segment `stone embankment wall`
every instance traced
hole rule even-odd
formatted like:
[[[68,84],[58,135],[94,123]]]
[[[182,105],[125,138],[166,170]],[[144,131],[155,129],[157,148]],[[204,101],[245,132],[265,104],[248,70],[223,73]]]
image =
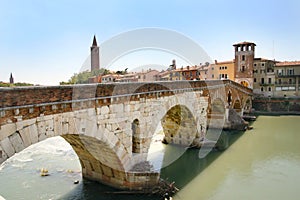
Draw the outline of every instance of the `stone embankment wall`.
[[[255,98],[253,101],[253,107],[256,113],[272,113],[277,114],[275,113],[282,114],[300,114],[300,98]]]

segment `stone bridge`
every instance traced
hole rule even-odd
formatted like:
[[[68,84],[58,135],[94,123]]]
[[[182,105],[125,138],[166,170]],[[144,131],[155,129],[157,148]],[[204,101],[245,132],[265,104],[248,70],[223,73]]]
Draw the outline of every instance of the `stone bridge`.
[[[234,110],[240,115],[252,108],[252,90],[231,81],[225,81],[189,81],[115,84],[95,84],[64,86],[0,88],[0,163],[29,146],[50,137],[61,136],[70,144],[78,156],[82,167],[82,173],[85,178],[99,181],[105,184],[118,188],[134,190],[140,190],[157,184],[160,175],[160,171],[155,171],[146,163],[148,150],[155,131],[160,124],[163,128],[164,136],[164,142],[186,146],[197,145],[205,138],[207,127],[230,127],[233,123],[230,119],[230,110]]]

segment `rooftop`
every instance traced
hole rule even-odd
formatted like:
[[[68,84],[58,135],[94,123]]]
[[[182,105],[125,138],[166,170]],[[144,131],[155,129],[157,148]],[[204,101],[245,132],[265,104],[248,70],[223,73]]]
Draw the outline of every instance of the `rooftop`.
[[[254,44],[255,47],[256,45],[256,44],[252,42],[249,42],[245,41],[243,42],[237,43],[232,46],[236,46],[245,45]]]
[[[299,65],[300,67],[300,61],[282,61],[284,62],[280,62],[276,63],[276,66],[295,66]]]

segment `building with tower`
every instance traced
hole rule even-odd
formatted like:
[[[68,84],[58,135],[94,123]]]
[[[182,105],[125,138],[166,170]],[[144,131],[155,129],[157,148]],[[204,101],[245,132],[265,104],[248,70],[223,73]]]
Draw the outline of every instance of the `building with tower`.
[[[94,35],[92,46],[90,47],[91,53],[91,71],[98,70],[100,69],[100,63],[99,48],[97,44],[96,36]]]
[[[233,45],[235,49],[235,58],[234,67],[235,75],[234,73],[235,82],[237,82],[245,86],[253,89],[253,79],[254,81],[253,73],[253,69],[255,52],[255,48],[256,44],[251,42],[242,42]]]

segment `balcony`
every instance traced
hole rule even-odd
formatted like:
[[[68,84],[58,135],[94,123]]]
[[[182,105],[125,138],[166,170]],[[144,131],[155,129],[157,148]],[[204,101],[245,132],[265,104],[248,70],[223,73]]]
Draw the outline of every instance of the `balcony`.
[[[300,77],[300,74],[281,74],[280,73],[276,74],[278,77]]]

